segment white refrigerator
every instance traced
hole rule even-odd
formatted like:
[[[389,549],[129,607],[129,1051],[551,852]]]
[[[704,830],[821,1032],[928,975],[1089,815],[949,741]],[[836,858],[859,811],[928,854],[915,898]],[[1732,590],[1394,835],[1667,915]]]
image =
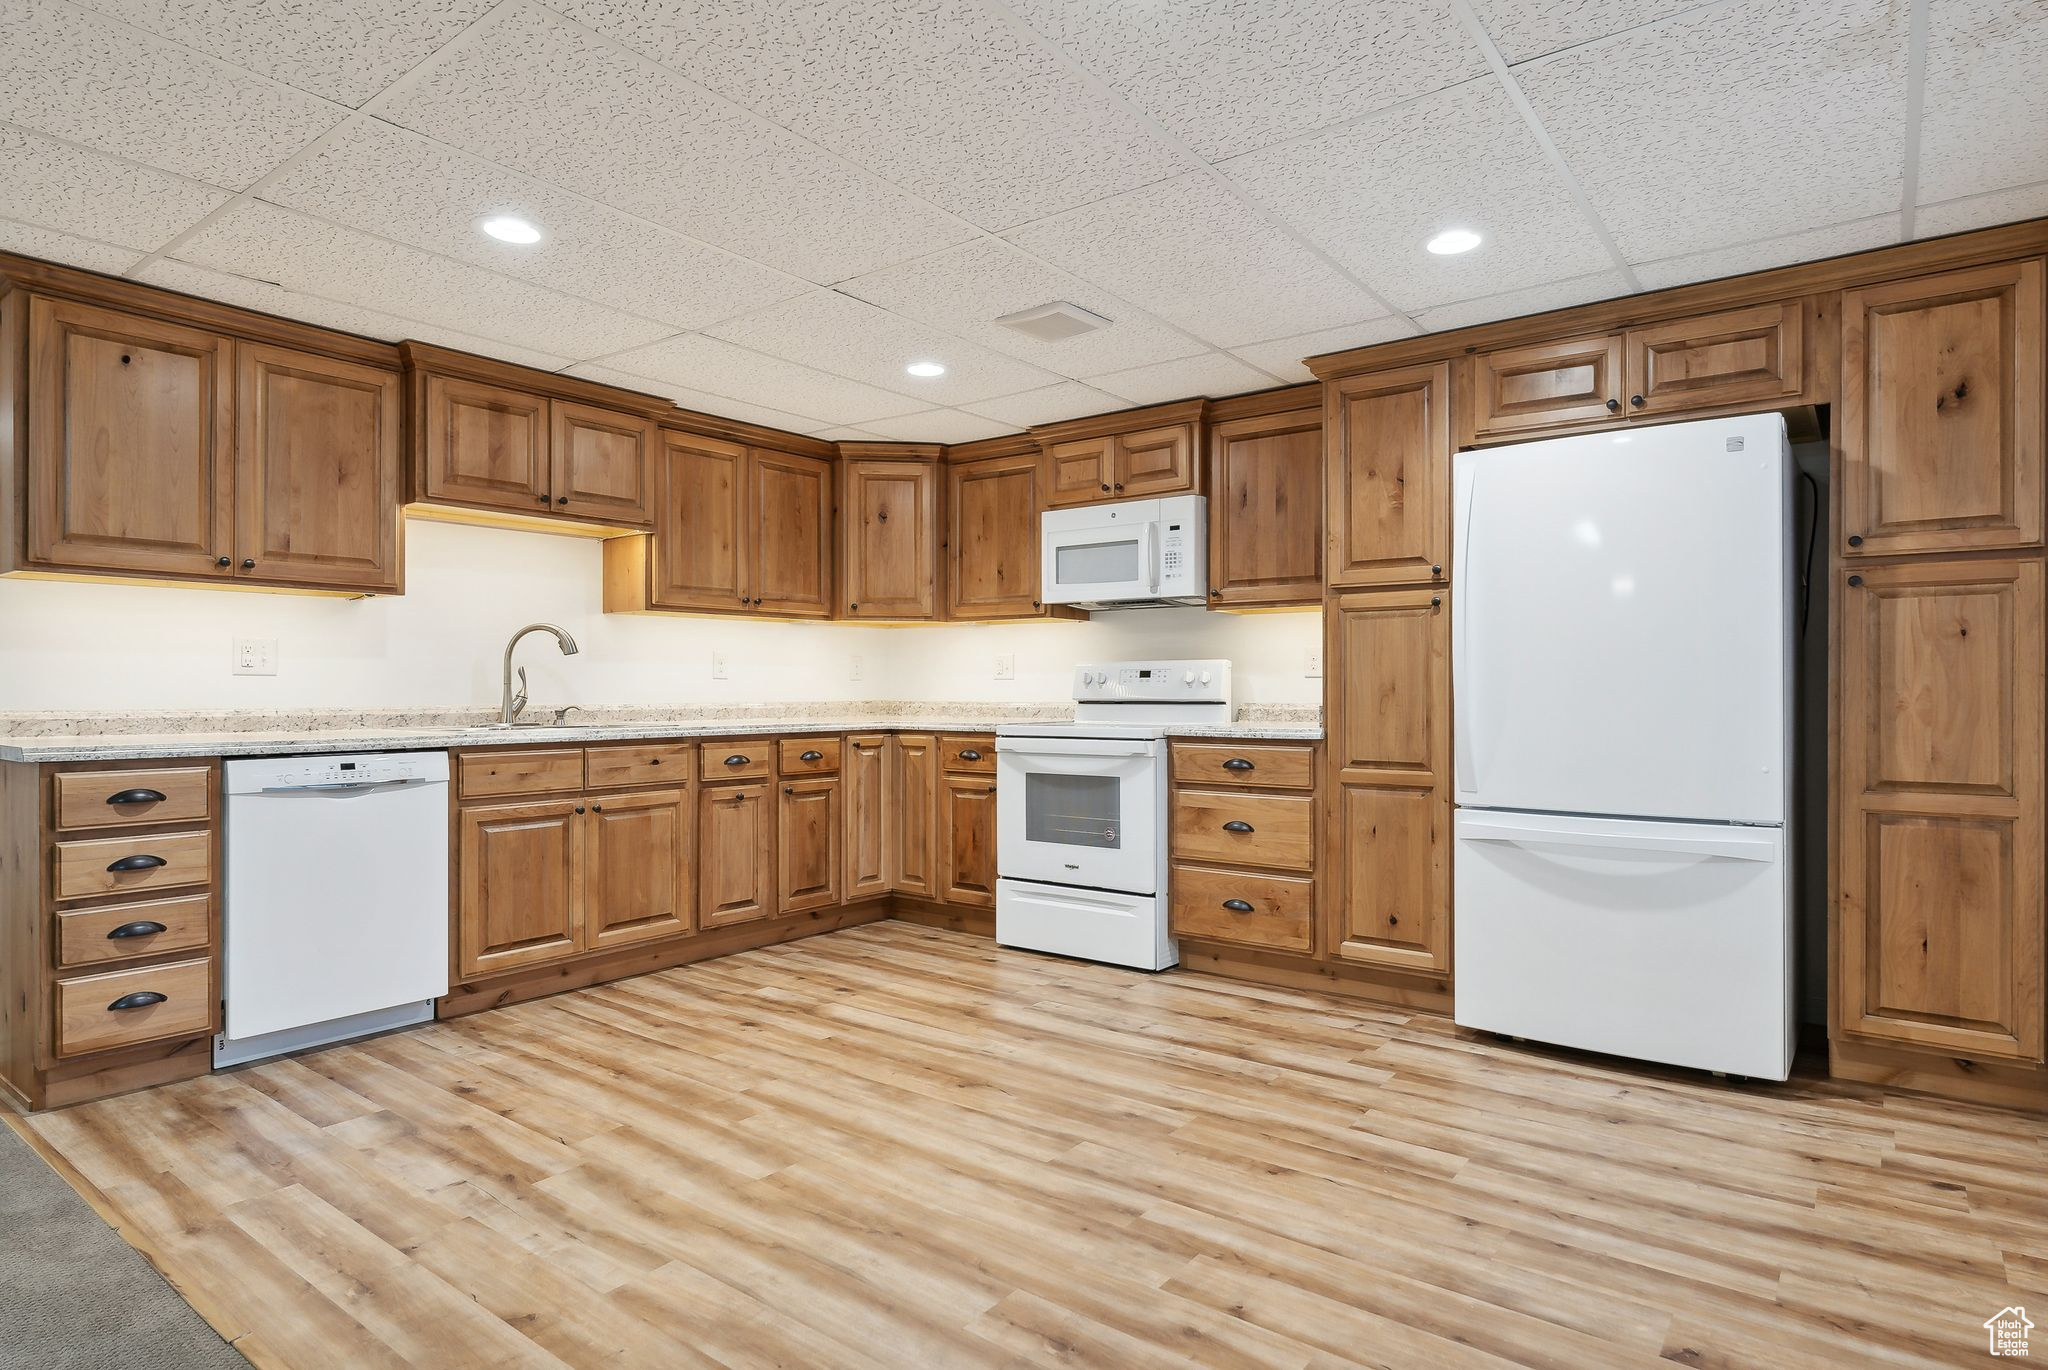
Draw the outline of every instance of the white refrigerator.
[[[1603,1053],[1758,1078],[1787,1078],[1795,1034],[1789,846],[1794,595],[1791,456],[1781,416],[1757,415],[1550,440],[1455,454],[1452,604],[1455,762],[1454,958],[1456,1022],[1469,1027]]]

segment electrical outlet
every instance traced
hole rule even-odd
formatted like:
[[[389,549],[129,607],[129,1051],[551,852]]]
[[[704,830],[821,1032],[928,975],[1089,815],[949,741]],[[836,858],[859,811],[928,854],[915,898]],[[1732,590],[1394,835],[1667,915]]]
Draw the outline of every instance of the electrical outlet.
[[[849,679],[857,681],[863,679],[864,673],[864,662],[861,654],[855,653],[850,656]]]
[[[1323,651],[1319,648],[1310,648],[1305,652],[1304,667],[1304,677],[1314,679],[1320,679],[1323,675]]]
[[[722,651],[714,651],[711,656],[711,674],[713,679],[723,680],[728,678],[727,655]]]
[[[249,676],[275,676],[277,672],[278,646],[276,639],[251,638],[235,638],[233,645],[231,668],[233,674]]]
[[[996,654],[994,665],[994,680],[1013,680],[1015,676],[1015,656],[1011,653]]]

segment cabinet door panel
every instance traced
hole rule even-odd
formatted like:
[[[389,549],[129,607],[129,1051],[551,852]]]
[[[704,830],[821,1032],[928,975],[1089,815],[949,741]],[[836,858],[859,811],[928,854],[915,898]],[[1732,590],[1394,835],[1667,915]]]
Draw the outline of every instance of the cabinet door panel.
[[[1340,918],[1336,954],[1345,959],[1401,970],[1440,972],[1450,968],[1449,806],[1436,791],[1346,785],[1339,788],[1334,816],[1334,839],[1345,851],[1336,899]]]
[[[551,403],[550,486],[554,512],[625,527],[647,528],[653,523],[654,477],[651,463],[659,441],[657,426],[649,420],[598,407],[557,400]]]
[[[1190,424],[1177,424],[1117,435],[1112,494],[1117,498],[1147,498],[1193,491],[1196,486],[1194,429]]]
[[[1312,411],[1233,420],[1214,425],[1210,436],[1209,547],[1210,599],[1214,604],[1320,604],[1322,595],[1323,432],[1320,412]]]
[[[812,458],[757,449],[750,452],[750,514],[746,526],[753,541],[752,603],[755,608],[796,617],[828,617],[831,613],[833,496],[830,463]]]
[[[577,800],[565,799],[546,803],[465,807],[459,811],[457,965],[460,976],[474,977],[573,955],[582,945],[583,830],[576,817]]]
[[[596,795],[586,800],[587,848],[584,947],[600,950],[689,932],[691,924],[691,818],[686,791],[668,790],[641,793]]]
[[[1048,507],[1060,507],[1114,498],[1115,441],[1111,435],[1050,444],[1045,455]]]
[[[1794,300],[1627,331],[1624,342],[1628,414],[1658,415],[1754,401],[1789,400],[1803,393],[1804,369],[1803,304]]]
[[[949,467],[947,616],[964,621],[1040,617],[1039,460],[1033,455],[960,463]]]
[[[896,734],[891,740],[890,808],[896,820],[890,848],[890,887],[895,892],[922,898],[936,898],[939,888],[936,811],[938,746],[936,736],[921,734]]]
[[[2044,280],[2042,261],[2036,259],[1844,292],[1839,532],[1855,541],[1843,550],[1852,555],[2027,546],[2041,542],[2043,526]]]
[[[49,568],[221,577],[232,574],[218,562],[233,552],[232,345],[219,336],[76,304],[36,298],[28,302],[27,559]]]
[[[882,734],[849,736],[845,753],[844,772],[845,777],[844,896],[847,902],[879,896],[890,889],[889,855],[898,820],[888,799],[888,739]]]
[[[550,505],[549,411],[546,399],[525,392],[429,374],[424,387],[419,495],[427,501],[477,505],[518,513],[538,513]]]
[[[939,898],[947,903],[993,908],[996,876],[995,845],[996,787],[985,777],[945,776],[941,789],[941,813],[944,830],[942,842],[946,858],[945,881]]]
[[[391,591],[399,588],[401,457],[401,400],[398,373],[274,347],[243,343],[238,350],[237,441],[237,572],[241,579]]]
[[[843,856],[841,781],[836,777],[813,777],[783,783],[778,804],[778,906],[785,915],[839,904]]]
[[[746,535],[747,453],[740,445],[664,429],[657,529],[653,539],[650,597],[654,606],[741,612],[749,603],[744,571],[750,541]]]
[[[707,929],[766,918],[775,912],[776,895],[774,790],[766,783],[706,787],[699,791],[699,840],[697,857],[700,871],[699,926]]]
[[[1422,583],[1440,579],[1447,561],[1450,516],[1449,499],[1450,436],[1448,415],[1449,365],[1440,363],[1342,379],[1325,387],[1325,427],[1330,442],[1325,501],[1326,573],[1331,586]]]
[[[1439,591],[1417,590],[1341,595],[1327,612],[1330,763],[1350,781],[1373,781],[1412,786],[1446,781],[1441,767],[1448,748],[1449,696],[1446,614]]]
[[[1602,335],[1514,347],[1476,354],[1471,360],[1466,429],[1473,441],[1514,436],[1622,416],[1622,336]]]
[[[939,541],[936,464],[922,461],[859,460],[842,463],[842,609],[847,617],[892,619],[929,618],[936,614]]]

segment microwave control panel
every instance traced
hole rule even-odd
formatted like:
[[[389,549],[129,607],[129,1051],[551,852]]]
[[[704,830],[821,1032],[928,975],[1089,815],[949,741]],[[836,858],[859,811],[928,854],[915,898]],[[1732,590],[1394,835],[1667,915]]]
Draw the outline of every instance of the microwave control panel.
[[[1094,663],[1084,663],[1075,669],[1074,697],[1077,702],[1114,702],[1207,703],[1228,702],[1231,697],[1231,662],[1226,659],[1203,659]]]

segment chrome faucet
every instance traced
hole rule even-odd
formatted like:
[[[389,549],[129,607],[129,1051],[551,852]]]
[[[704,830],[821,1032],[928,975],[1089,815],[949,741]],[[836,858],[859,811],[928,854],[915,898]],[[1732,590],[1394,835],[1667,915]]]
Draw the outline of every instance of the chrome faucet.
[[[524,667],[517,670],[518,688],[514,691],[512,660],[514,650],[522,638],[534,632],[548,632],[554,636],[563,655],[577,654],[580,650],[574,638],[563,629],[547,623],[535,623],[522,628],[513,634],[504,652],[500,726],[514,725],[528,703],[527,679]]]

